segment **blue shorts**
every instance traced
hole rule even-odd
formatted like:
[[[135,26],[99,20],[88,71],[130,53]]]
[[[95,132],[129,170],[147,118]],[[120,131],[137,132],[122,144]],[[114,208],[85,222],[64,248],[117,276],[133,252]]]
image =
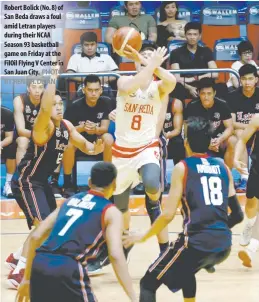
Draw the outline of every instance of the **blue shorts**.
[[[37,252],[33,262],[30,283],[30,288],[31,302],[82,302],[86,301],[93,302],[98,301],[94,295],[90,286],[90,281],[85,267],[79,262],[68,256],[57,254],[43,253]]]

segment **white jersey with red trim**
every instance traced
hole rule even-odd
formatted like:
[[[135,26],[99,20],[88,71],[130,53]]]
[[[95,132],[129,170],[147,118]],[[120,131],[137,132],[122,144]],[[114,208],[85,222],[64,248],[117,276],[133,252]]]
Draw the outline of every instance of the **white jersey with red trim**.
[[[156,134],[156,128],[161,107],[161,102],[157,81],[152,81],[148,88],[144,92],[140,89],[129,95],[121,95],[119,91],[117,96],[116,119],[116,129],[115,133],[116,139],[116,145],[127,148],[136,148],[144,146],[152,142]]]

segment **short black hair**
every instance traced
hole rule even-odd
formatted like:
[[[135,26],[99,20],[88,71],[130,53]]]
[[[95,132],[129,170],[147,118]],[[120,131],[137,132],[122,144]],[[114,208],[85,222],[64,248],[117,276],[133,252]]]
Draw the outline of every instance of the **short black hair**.
[[[44,86],[45,88],[46,83],[46,79],[43,77],[29,77],[26,79],[27,87],[28,87],[30,86],[32,82],[37,82],[37,84],[38,84],[42,83]]]
[[[246,64],[244,65],[239,69],[239,73],[240,77],[244,76],[248,74],[254,74],[255,77],[258,77],[257,70],[257,69],[254,65],[250,64]]]
[[[140,51],[139,51],[140,53],[146,51],[146,50],[150,50],[153,51],[157,49],[158,47],[155,43],[151,42],[146,42],[144,43],[143,43]]]
[[[203,79],[199,80],[197,87],[199,91],[204,88],[209,88],[211,87],[214,91],[216,90],[215,87],[216,87],[214,79],[210,78],[201,78]]]
[[[197,22],[189,22],[185,25],[184,30],[186,35],[187,31],[192,30],[190,29],[197,30],[198,30],[201,35],[202,31],[201,23]]]
[[[99,82],[100,86],[101,85],[101,81],[99,77],[98,76],[94,74],[89,74],[91,75],[87,75],[84,80],[84,86],[87,86],[87,83],[95,83]]]
[[[172,4],[174,3],[176,7],[177,11],[175,17],[176,20],[178,20],[179,10],[179,6],[177,2],[175,1],[164,1],[161,3],[160,10],[160,14],[159,18],[160,22],[164,22],[167,18],[165,10],[165,8],[168,4]]]
[[[202,117],[196,117],[192,116],[187,119],[187,139],[189,144],[192,151],[198,153],[206,153],[210,144],[211,139],[212,135],[212,126],[209,120],[206,119]]]
[[[80,41],[81,45],[83,45],[85,41],[86,42],[96,42],[97,44],[97,36],[95,32],[87,32],[83,33],[80,37]]]
[[[124,4],[126,7],[129,1],[124,1]],[[139,2],[141,3],[141,1],[136,1]],[[134,2],[135,2],[135,1],[134,0]]]
[[[108,187],[114,180],[117,176],[117,170],[114,164],[106,162],[98,162],[92,167],[90,175],[92,185],[102,188]]]
[[[249,51],[253,52],[254,50],[252,43],[249,41],[243,41],[239,43],[237,47],[238,49],[238,53],[241,57],[242,53],[243,53],[247,51]]]

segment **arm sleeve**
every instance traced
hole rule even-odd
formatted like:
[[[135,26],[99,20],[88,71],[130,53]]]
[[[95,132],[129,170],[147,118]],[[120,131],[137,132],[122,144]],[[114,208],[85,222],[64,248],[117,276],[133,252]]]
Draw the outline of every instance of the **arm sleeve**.
[[[113,16],[109,23],[108,27],[111,27],[117,29],[119,28],[118,24],[116,20],[117,19],[115,15],[114,18]]]
[[[235,195],[228,198],[229,203],[228,204],[231,210],[231,214],[228,215],[228,224],[229,228],[231,228],[235,226],[236,224],[240,223],[244,219],[244,215],[239,203],[237,199],[236,195]]]
[[[6,132],[10,132],[14,130],[14,119],[13,112],[9,111],[11,112],[8,112],[8,116],[6,124],[6,128],[5,130]]]
[[[211,62],[209,61],[214,61],[213,53],[212,52],[210,48],[206,47],[204,49],[204,59],[206,63]]]
[[[170,55],[170,65],[176,63],[180,64],[180,62],[177,49],[176,49],[172,51]]]
[[[76,60],[76,56],[74,55],[72,55],[69,60],[67,67],[67,70],[71,70],[75,72],[79,72],[78,71]]]

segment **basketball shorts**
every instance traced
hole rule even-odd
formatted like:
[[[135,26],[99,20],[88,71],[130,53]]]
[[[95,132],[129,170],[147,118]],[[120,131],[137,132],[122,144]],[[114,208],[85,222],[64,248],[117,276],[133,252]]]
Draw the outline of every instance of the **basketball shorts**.
[[[138,148],[128,148],[120,147],[114,143],[112,150],[113,155],[112,159],[112,163],[116,166],[118,174],[117,173],[116,188],[114,195],[118,195],[122,193],[127,190],[130,186],[133,188],[140,182],[139,169],[144,165],[152,163],[157,164],[160,168],[160,155],[159,144],[158,140],[154,140],[149,144],[145,146]]]
[[[259,162],[255,163],[255,161],[252,161],[252,163],[251,167],[247,184],[246,197],[250,199],[254,198],[255,197],[259,199]]]
[[[86,269],[81,263],[68,256],[57,254],[37,252],[32,265],[30,284],[30,302],[82,302],[87,301],[92,302],[96,302],[97,300],[92,291]]]
[[[23,212],[26,218],[29,229],[33,226],[33,222],[36,217],[40,221],[44,220],[49,214],[55,210],[57,206],[55,198],[53,194],[52,189],[47,183],[45,184],[38,182],[34,182],[22,183],[19,185],[18,181],[13,179],[11,185],[14,196],[19,206]]]
[[[230,253],[230,248],[227,249],[221,252],[210,253],[201,251],[193,248],[189,246],[185,248],[185,241],[184,237],[179,237],[179,239],[172,243],[169,248],[162,253],[160,255],[149,268],[140,283],[147,289],[154,292],[159,288],[161,284],[165,284],[172,292],[176,292],[186,286],[188,278],[194,276],[200,269],[213,266],[220,263],[226,259]]]
[[[5,147],[4,146],[2,150],[1,151],[1,159],[5,159],[3,160],[10,159],[16,159],[16,143],[14,140],[11,144]]]

